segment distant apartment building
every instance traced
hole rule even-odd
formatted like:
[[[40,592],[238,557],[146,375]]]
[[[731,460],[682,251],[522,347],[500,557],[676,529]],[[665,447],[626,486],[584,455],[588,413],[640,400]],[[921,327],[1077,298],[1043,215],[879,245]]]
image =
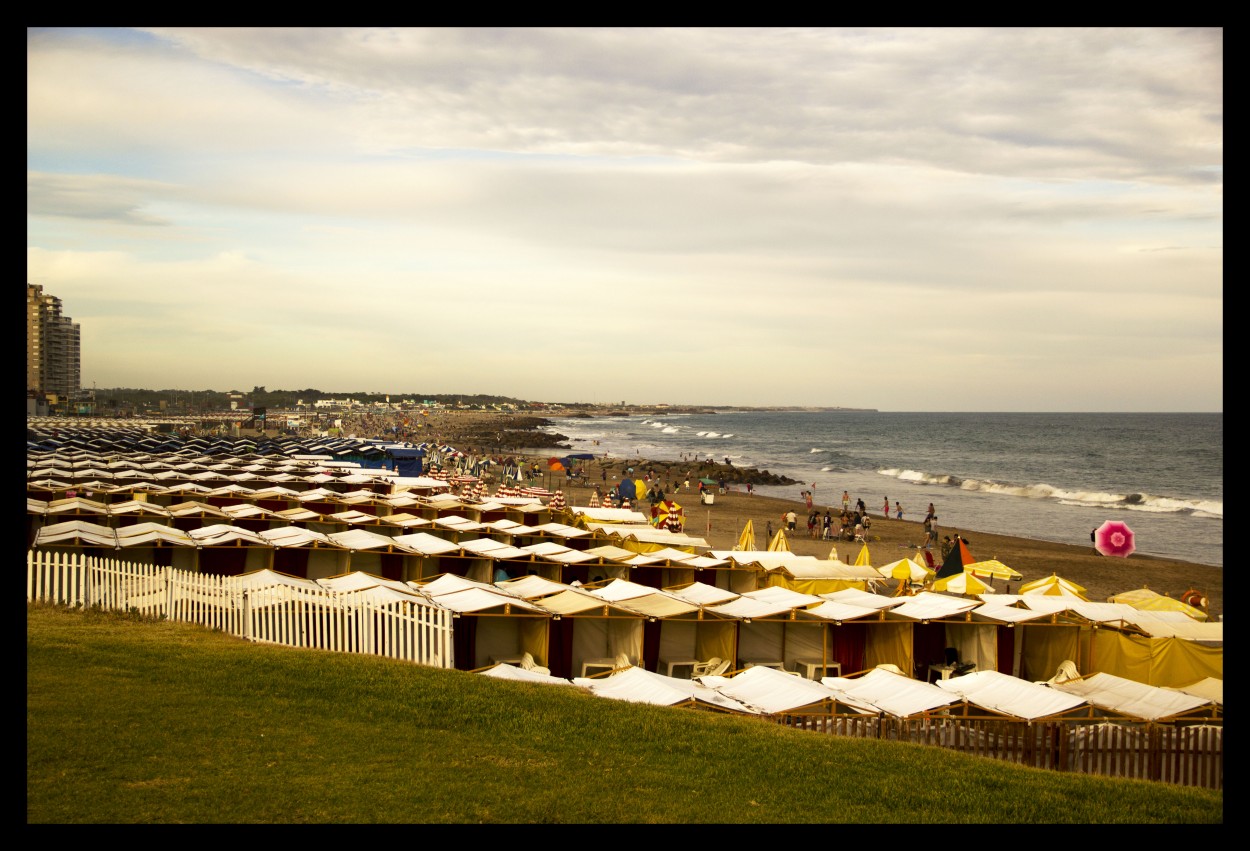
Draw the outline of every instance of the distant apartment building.
[[[62,313],[62,303],[60,298],[44,293],[42,285],[27,284],[28,327],[27,342],[28,366],[28,392],[33,391],[40,399],[54,393],[61,400],[77,393],[81,384],[80,326]]]

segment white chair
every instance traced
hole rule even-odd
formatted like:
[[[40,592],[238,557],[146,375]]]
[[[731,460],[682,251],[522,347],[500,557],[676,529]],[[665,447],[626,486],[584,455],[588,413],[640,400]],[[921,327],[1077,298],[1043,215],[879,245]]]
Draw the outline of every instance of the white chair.
[[[1081,678],[1079,671],[1074,662],[1070,660],[1065,660],[1059,665],[1055,674],[1048,680],[1040,681],[1036,681],[1037,684],[1050,685],[1063,683]]]
[[[723,674],[728,668],[730,664],[730,660],[717,657],[713,657],[704,663],[698,663],[692,666],[691,678],[702,676],[717,676]]]
[[[623,669],[632,667],[631,661],[626,653],[619,653],[615,659],[615,669]]]
[[[537,665],[533,657],[529,652],[525,652],[522,656],[520,664],[520,668],[539,674],[546,675],[550,675],[550,669],[546,667]]]

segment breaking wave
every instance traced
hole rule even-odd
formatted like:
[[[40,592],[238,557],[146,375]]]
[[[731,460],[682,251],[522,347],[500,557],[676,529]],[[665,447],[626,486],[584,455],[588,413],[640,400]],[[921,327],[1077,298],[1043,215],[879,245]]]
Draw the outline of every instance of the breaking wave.
[[[1085,507],[1096,507],[1162,514],[1189,514],[1195,517],[1223,519],[1223,501],[1207,500],[1189,500],[1139,493],[1122,494],[1096,491],[1075,491],[1065,490],[1043,483],[1019,485],[984,479],[967,478],[891,468],[877,471],[882,475],[902,481],[924,485],[954,487],[967,491],[1031,499],[1052,500],[1061,504]]]

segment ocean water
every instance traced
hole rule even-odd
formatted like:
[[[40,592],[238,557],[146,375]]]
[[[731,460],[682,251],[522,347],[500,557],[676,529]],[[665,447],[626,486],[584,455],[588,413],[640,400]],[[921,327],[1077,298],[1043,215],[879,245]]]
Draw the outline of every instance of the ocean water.
[[[805,485],[758,487],[757,493],[798,500],[802,489],[814,489],[816,504],[840,507],[843,489],[864,501],[871,515],[880,516],[883,499],[901,502],[905,519],[921,521],[932,501],[940,529],[965,531],[975,547],[975,531],[1089,546],[1091,530],[1106,520],[1123,520],[1134,531],[1137,552],[1219,567],[1223,564],[1223,481],[1222,414],[1072,413],[916,413],[854,411],[744,412],[560,419],[544,430],[568,436],[570,450],[624,459],[681,460],[714,459],[790,477]]]

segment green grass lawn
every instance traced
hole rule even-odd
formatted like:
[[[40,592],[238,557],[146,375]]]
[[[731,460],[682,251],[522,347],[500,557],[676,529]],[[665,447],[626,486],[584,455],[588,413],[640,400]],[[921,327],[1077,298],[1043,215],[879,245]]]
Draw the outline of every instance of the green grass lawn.
[[[1081,823],[1222,823],[1222,792],[1029,769],[917,745],[847,739],[792,730],[760,721],[686,709],[635,705],[593,697],[577,689],[516,683],[376,658],[256,645],[200,628],[105,613],[28,606],[27,823]]]

